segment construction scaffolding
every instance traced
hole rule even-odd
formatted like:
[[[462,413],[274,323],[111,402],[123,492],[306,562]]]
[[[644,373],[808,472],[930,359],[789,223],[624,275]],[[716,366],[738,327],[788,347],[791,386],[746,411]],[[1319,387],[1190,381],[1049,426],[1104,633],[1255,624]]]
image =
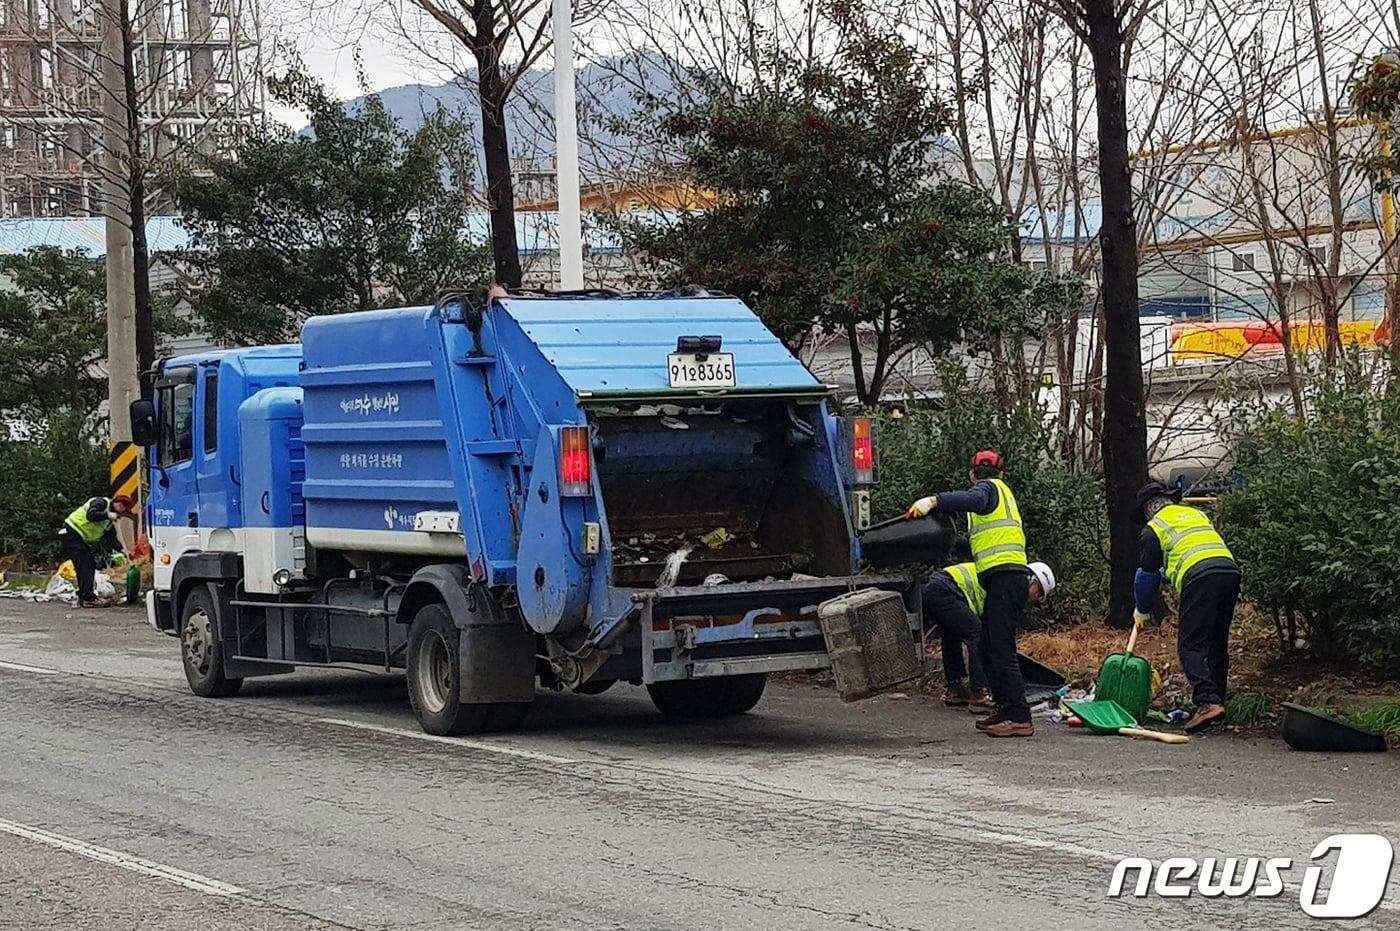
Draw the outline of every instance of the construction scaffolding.
[[[136,100],[143,161],[151,166],[196,153],[213,154],[233,140],[236,128],[262,117],[264,109],[259,13],[255,0],[0,0],[0,217],[93,216],[102,214],[104,156],[102,130],[105,89],[101,84],[104,17],[124,3],[131,36],[131,87],[114,89],[121,101]]]

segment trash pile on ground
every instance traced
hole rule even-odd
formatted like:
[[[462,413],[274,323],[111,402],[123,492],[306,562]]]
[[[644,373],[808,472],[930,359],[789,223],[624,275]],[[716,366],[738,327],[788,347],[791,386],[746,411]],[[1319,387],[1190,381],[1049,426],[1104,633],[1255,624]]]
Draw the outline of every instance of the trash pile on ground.
[[[22,600],[33,603],[44,603],[57,602],[74,606],[79,604],[78,591],[75,583],[76,573],[71,561],[64,561],[49,579],[42,590],[35,587],[14,584],[0,576],[0,598]],[[119,603],[118,590],[113,575],[98,569],[94,574],[94,592],[99,602],[114,604]],[[128,570],[122,566],[109,571],[124,580]]]

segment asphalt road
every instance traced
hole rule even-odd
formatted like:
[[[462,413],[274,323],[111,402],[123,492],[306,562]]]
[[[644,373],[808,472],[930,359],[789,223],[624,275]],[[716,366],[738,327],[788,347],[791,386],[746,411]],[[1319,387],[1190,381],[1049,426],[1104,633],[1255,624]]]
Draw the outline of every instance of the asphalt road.
[[[622,686],[599,697],[540,694],[528,732],[477,739],[431,739],[416,729],[401,678],[337,670],[250,681],[235,700],[199,700],[186,690],[175,641],[145,628],[139,615],[0,601],[0,928],[182,929],[457,928],[643,929],[1234,928],[1318,926],[1298,906],[1298,884],[1314,844],[1331,833],[1367,831],[1400,841],[1400,763],[1387,756],[1295,755],[1276,740],[1207,736],[1180,748],[1041,725],[1034,741],[996,741],[974,734],[970,716],[918,699],[882,698],[846,707],[825,689],[773,686],[754,714],[718,723],[678,726],[658,719],[642,691]],[[1293,857],[1287,890],[1278,898],[1109,898],[1107,884],[1120,857]],[[1393,875],[1387,901],[1366,919],[1333,927],[1400,927],[1400,890]]]

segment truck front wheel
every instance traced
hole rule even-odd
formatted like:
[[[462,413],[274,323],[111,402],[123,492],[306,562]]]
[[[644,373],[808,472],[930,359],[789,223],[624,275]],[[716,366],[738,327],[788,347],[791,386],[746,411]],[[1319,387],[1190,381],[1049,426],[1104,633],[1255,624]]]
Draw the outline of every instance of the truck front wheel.
[[[181,612],[180,635],[184,670],[192,693],[202,697],[231,697],[239,691],[244,679],[225,677],[223,647],[216,628],[214,600],[202,583],[193,589],[185,600]]]
[[[646,686],[653,703],[662,715],[674,718],[700,718],[741,714],[751,710],[760,699],[766,686],[767,674],[752,674],[740,676],[659,682]]]
[[[420,726],[428,733],[443,736],[456,736],[487,731],[509,730],[521,725],[527,704],[502,702],[473,704],[461,704],[460,633],[446,607],[440,604],[430,604],[419,610],[411,626],[408,641],[407,680],[411,704]]]

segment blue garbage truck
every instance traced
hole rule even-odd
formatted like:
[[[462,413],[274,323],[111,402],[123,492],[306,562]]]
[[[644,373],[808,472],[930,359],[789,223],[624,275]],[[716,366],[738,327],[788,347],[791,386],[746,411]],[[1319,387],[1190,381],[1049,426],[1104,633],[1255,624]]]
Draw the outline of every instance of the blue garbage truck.
[[[739,299],[702,295],[446,297],[435,305],[310,318],[298,344],[204,352],[160,361],[151,399],[132,404],[133,434],[148,450],[150,492],[145,506],[156,576],[146,607],[152,626],[179,639],[189,686],[198,696],[232,696],[246,679],[314,665],[404,669],[413,711],[424,730],[441,735],[508,729],[520,725],[539,686],[595,695],[620,680],[645,685],[658,711],[676,718],[742,714],[760,701],[769,673],[830,666],[816,606],[859,587],[902,593],[913,643],[920,631],[917,590],[907,579],[861,574],[858,529],[869,520],[868,488],[876,479],[874,437],[869,420],[833,416],[827,391]]]

